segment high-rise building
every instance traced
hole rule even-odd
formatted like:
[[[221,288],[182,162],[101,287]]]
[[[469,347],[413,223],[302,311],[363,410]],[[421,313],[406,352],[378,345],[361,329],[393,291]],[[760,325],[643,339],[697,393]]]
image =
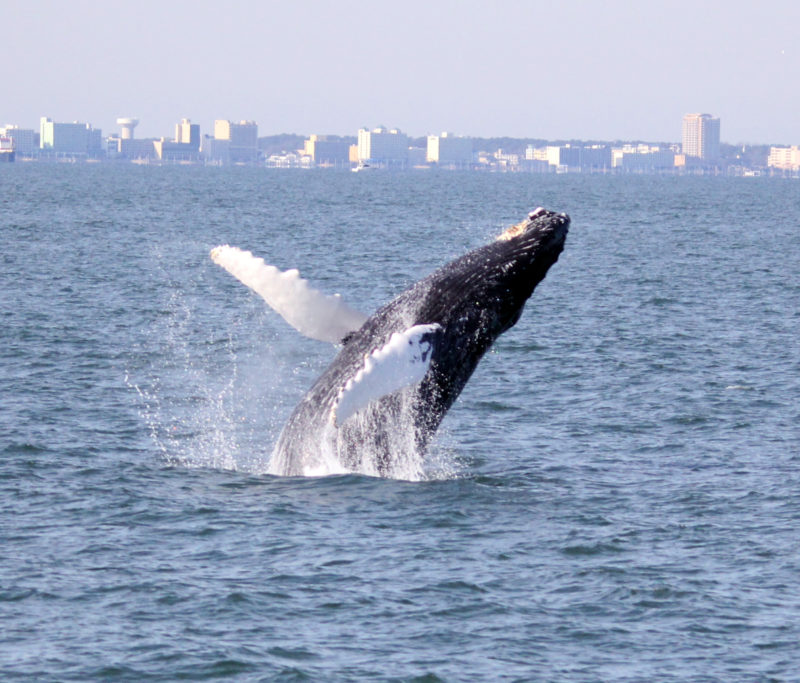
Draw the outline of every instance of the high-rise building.
[[[426,161],[444,165],[467,166],[472,162],[473,152],[473,143],[471,138],[455,136],[451,133],[443,132],[440,136],[430,135],[427,139],[427,146]]]
[[[199,124],[192,124],[189,118],[183,118],[180,123],[176,124],[175,141],[177,143],[186,144],[191,146],[193,150],[197,151],[200,147],[200,129]]]
[[[254,163],[258,161],[258,125],[252,121],[241,121],[237,124],[227,120],[215,120],[214,135],[215,140],[228,140],[229,161],[233,163]]]
[[[697,114],[687,114],[683,117],[682,138],[682,153],[688,157],[693,157],[708,161],[714,161],[719,158],[720,150],[720,119],[707,114],[695,113]]]
[[[408,162],[408,137],[398,129],[387,129],[382,127],[371,130],[361,128],[358,132],[358,158],[360,162],[367,162],[387,166],[406,166]]]

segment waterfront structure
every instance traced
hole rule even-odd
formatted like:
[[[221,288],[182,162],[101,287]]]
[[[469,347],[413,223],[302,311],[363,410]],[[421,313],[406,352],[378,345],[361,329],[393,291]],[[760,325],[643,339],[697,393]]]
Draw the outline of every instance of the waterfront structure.
[[[298,151],[296,152],[291,152],[275,153],[268,156],[265,160],[265,165],[269,168],[298,168],[309,169],[314,166],[314,161],[310,155]]]
[[[304,155],[309,156],[316,165],[342,166],[349,165],[349,151],[350,145],[348,141],[330,139],[326,136],[313,134],[304,143]]]
[[[23,129],[15,125],[6,125],[4,128],[0,128],[0,136],[10,139],[10,143],[16,155],[23,157],[29,157],[33,156],[36,145],[36,132],[31,129]]]
[[[40,121],[40,149],[58,156],[98,156],[102,149],[102,135],[100,129],[94,129],[88,124],[79,122],[67,123],[55,122],[47,117],[42,117]]]
[[[451,133],[444,132],[439,135],[429,135],[427,141],[426,160],[430,163],[434,163],[445,166],[467,167],[473,162],[473,142],[471,138],[456,136]]]
[[[214,128],[214,139],[218,141],[227,141],[227,153],[221,157],[215,157],[215,160],[225,163],[256,163],[259,157],[258,142],[258,125],[253,121],[241,121],[237,123],[226,120],[216,120]],[[215,152],[222,153],[226,145],[215,146]]]
[[[705,113],[694,113],[683,116],[682,133],[682,153],[688,157],[693,157],[704,161],[713,162],[718,161],[720,154],[720,119]]]
[[[372,130],[363,128],[358,131],[358,162],[387,167],[398,167],[405,168],[408,164],[408,136],[397,129],[388,129],[384,127],[379,127]]]
[[[116,119],[116,123],[121,127],[120,135],[120,139],[125,140],[130,140],[134,139],[134,130],[140,121],[136,118],[126,117],[121,117]]]
[[[800,147],[796,146],[788,147],[776,147],[772,146],[770,150],[767,162],[767,167],[782,170],[796,171],[800,170]]]

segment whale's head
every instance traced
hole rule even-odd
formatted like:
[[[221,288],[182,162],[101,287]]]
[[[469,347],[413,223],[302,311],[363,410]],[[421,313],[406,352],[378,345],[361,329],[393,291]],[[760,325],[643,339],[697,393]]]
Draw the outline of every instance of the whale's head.
[[[469,345],[471,338],[481,339],[480,346],[487,348],[495,338],[516,323],[527,300],[555,262],[563,249],[571,218],[565,214],[538,208],[529,213],[526,219],[508,229],[495,240],[457,259],[418,284],[411,292],[411,298],[420,303],[418,321],[439,323],[446,329],[456,330],[454,337],[463,337],[457,344]]]
[[[557,259],[563,249],[570,222],[569,216],[565,213],[559,213],[539,207],[529,213],[525,220],[507,229],[491,244],[486,247],[488,258],[494,272],[491,279],[503,286],[520,287],[525,293],[523,298],[528,299],[536,284],[545,276],[548,269]],[[532,285],[528,290],[528,284]]]
[[[510,227],[498,236],[497,241],[510,241],[520,237],[524,240],[534,240],[546,248],[548,245],[555,246],[560,245],[562,249],[571,218],[566,214],[547,210],[542,207],[539,207],[529,213],[526,219]]]
[[[559,213],[539,207],[529,213],[526,219],[504,231],[496,240],[480,250],[483,261],[483,281],[477,285],[475,295],[492,314],[493,321],[491,335],[496,336],[515,324],[534,289],[544,278],[548,270],[557,260],[564,247],[571,219],[566,213]]]

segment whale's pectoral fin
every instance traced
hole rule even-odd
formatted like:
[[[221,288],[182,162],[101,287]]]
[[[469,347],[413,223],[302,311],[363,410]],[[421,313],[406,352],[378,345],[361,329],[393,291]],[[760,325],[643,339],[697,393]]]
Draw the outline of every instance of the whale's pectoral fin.
[[[258,294],[293,327],[304,335],[317,340],[338,343],[346,336],[361,327],[368,317],[347,306],[338,294],[326,295],[310,286],[294,269],[283,272],[248,251],[226,245],[214,248],[210,253],[212,260]]]
[[[433,352],[442,332],[441,326],[437,324],[423,324],[411,327],[401,333],[394,333],[383,347],[372,352],[366,356],[363,367],[350,379],[340,391],[331,412],[331,419],[336,427],[373,401],[407,386],[420,382],[428,370]]]

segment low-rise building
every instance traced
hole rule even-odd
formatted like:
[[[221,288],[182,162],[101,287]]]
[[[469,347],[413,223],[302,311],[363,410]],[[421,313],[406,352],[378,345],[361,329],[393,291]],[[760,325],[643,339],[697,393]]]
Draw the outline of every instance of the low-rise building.
[[[673,149],[664,149],[659,146],[641,145],[624,145],[618,148],[611,148],[611,166],[618,169],[635,172],[652,171],[674,169],[676,165],[676,156]]]
[[[502,149],[498,149],[494,155],[494,159],[496,167],[502,170],[516,170],[520,163],[520,155],[515,153],[510,153],[506,152]]]
[[[6,136],[0,135],[0,162],[11,162],[15,161],[15,152],[12,139]]]
[[[544,147],[536,148],[531,145],[527,147],[525,157],[527,161],[545,161],[554,169],[560,172],[570,171],[575,172],[597,170],[601,170],[611,166],[611,151],[607,145],[567,145],[551,145]]]
[[[266,157],[265,164],[268,168],[298,168],[309,169],[314,167],[314,161],[311,156],[297,151],[299,152],[285,152],[272,154]]]
[[[100,129],[93,129],[91,125],[79,122],[67,123],[55,122],[47,117],[42,117],[40,121],[40,149],[55,156],[90,157],[100,156],[102,151],[102,135]]]
[[[174,141],[169,141],[163,138],[152,143],[154,147],[156,156],[160,161],[171,162],[196,162],[200,159],[199,149],[195,148],[192,144]]]
[[[548,161],[548,147],[534,147],[534,145],[527,145],[525,155],[525,159],[528,161]]]
[[[349,157],[350,145],[347,141],[330,139],[326,136],[313,134],[304,143],[304,155],[311,157],[315,165],[330,166],[344,166],[350,163]]]
[[[771,147],[767,161],[767,166],[774,169],[795,171],[800,170],[800,147],[794,146],[789,147]]]
[[[29,157],[33,156],[36,145],[36,132],[32,129],[23,129],[15,125],[7,125],[0,129],[0,136],[8,138],[12,141],[11,143],[16,155],[22,157]]]

